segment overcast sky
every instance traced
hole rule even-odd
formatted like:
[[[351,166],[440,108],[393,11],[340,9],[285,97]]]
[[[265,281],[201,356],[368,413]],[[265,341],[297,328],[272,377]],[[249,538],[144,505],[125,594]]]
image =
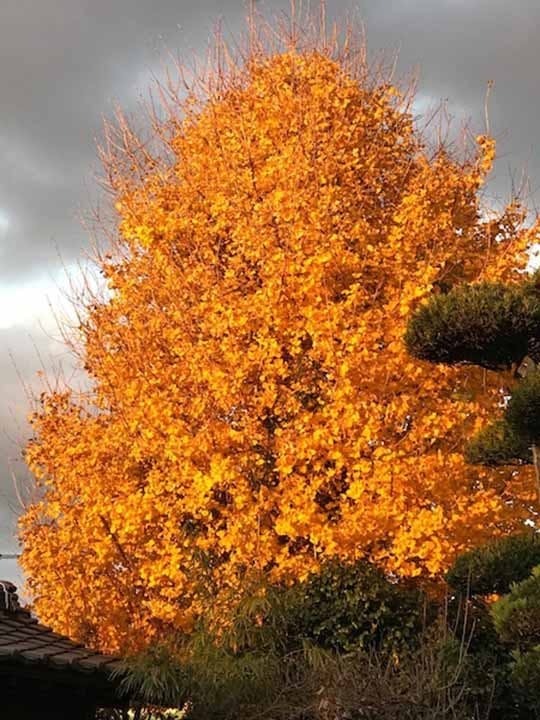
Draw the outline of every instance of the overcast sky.
[[[33,383],[41,365],[70,360],[56,339],[49,301],[55,309],[62,304],[63,265],[72,268],[89,246],[79,218],[97,199],[93,178],[98,166],[95,149],[103,116],[110,116],[115,102],[133,109],[171,49],[186,57],[203,52],[219,19],[232,33],[241,28],[247,5],[237,0],[0,0],[0,553],[16,551],[14,518],[17,506],[12,477],[24,480],[24,467],[18,458],[28,432],[25,421],[29,408],[22,384]],[[327,0],[328,15],[336,18],[352,11],[365,22],[369,49],[400,50],[399,71],[419,70],[419,109],[447,98],[449,111],[460,120],[470,117],[475,128],[482,133],[484,98],[488,81],[495,82],[490,103],[491,128],[499,142],[499,156],[492,188],[495,195],[509,194],[513,178],[526,166],[536,200],[540,183],[540,45],[537,40],[540,25],[540,1],[531,0],[366,0],[362,2]],[[17,578],[17,570],[13,562],[0,561],[0,577]],[[286,8],[290,3],[268,0],[257,5],[269,11]]]

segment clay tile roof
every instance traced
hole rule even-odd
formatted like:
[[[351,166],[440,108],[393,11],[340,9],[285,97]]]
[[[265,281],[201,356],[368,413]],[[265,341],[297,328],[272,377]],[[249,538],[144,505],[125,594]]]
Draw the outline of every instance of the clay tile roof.
[[[84,646],[54,632],[49,628],[39,623],[30,613],[19,606],[14,586],[10,583],[0,581],[0,665],[7,661],[12,663],[33,664],[42,668],[55,669],[66,669],[80,673],[92,673],[108,677],[112,671],[120,669],[120,660],[89,650]]]

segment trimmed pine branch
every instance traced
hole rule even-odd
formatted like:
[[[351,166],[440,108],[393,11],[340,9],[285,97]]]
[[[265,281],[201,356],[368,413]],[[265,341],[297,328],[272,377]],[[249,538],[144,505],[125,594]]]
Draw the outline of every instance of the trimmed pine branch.
[[[405,337],[405,343],[410,354],[419,359],[451,365],[458,364],[472,364],[493,370],[509,369],[512,365],[521,363],[528,353],[531,339],[540,334],[540,301],[534,292],[525,292],[523,287],[506,287],[500,284],[483,283],[471,285],[459,285],[446,294],[436,295],[414,313],[409,323]]]

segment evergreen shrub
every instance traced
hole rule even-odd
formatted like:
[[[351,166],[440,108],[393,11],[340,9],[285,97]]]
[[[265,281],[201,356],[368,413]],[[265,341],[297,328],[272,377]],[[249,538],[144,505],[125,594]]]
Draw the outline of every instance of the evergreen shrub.
[[[447,574],[446,579],[451,588],[467,596],[485,596],[493,594],[505,594],[509,591],[513,583],[527,579],[533,568],[540,564],[540,537],[532,531],[525,533],[496,539],[486,545],[476,548],[459,556]]]
[[[520,381],[513,390],[511,397],[505,412],[505,418],[512,431],[523,438],[525,442],[532,444],[540,442],[540,370],[535,370]]]
[[[535,293],[525,292],[519,287],[508,287],[494,283],[481,283],[469,285],[458,285],[447,293],[434,296],[414,313],[409,323],[405,337],[406,346],[410,354],[419,359],[452,365],[462,363],[473,364],[490,369],[503,369],[520,362],[527,355],[531,337],[539,334],[540,324],[540,302]]]

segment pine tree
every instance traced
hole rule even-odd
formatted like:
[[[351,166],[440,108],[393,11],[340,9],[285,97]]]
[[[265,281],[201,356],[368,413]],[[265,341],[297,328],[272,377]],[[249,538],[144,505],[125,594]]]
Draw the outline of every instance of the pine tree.
[[[465,448],[465,456],[468,462],[495,468],[507,465],[533,464],[535,471],[538,496],[540,497],[540,341],[540,274],[536,274],[525,282],[512,284],[494,283],[460,284],[443,294],[435,295],[418,309],[410,319],[405,337],[406,347],[412,356],[429,362],[449,365],[472,364],[488,370],[511,371],[512,389],[504,392],[502,413],[485,426],[470,439]]]

